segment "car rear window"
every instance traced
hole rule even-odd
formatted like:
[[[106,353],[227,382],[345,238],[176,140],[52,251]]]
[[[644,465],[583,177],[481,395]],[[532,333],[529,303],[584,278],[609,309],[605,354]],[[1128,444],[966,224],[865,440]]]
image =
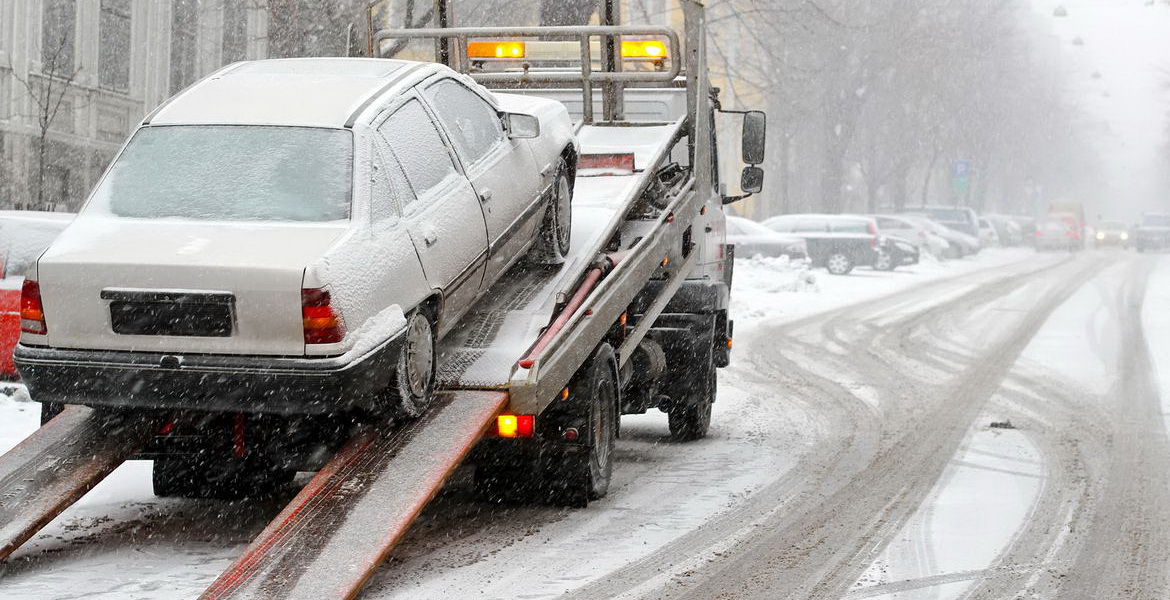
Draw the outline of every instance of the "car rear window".
[[[168,126],[139,129],[95,192],[85,212],[100,211],[120,217],[143,218],[180,218],[206,220],[338,221],[350,218],[353,135],[347,130],[316,128],[245,126]]]
[[[831,228],[833,232],[842,233],[869,233],[868,222],[861,220],[836,220],[831,222]]]

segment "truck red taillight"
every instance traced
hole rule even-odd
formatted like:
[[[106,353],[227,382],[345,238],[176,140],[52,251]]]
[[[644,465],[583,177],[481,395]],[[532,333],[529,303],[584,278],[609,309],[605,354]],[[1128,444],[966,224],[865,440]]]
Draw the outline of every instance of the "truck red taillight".
[[[341,342],[345,334],[344,324],[340,316],[331,304],[331,294],[327,289],[301,289],[304,340],[305,344],[329,344]]]
[[[22,285],[20,318],[21,331],[26,333],[42,335],[47,334],[47,326],[38,282],[26,279]]]
[[[496,432],[497,436],[504,438],[530,438],[534,436],[535,430],[535,415],[497,415]]]

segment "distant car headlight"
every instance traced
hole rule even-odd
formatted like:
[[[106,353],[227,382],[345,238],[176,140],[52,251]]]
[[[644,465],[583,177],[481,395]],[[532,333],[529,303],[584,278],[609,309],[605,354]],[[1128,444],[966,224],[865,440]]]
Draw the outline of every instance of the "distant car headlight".
[[[1104,240],[1106,236],[1104,232],[1097,232],[1096,237],[1097,240]]]
[[[1124,232],[1123,231],[1120,235],[1120,240],[1125,241],[1129,239],[1129,237],[1128,233]]]

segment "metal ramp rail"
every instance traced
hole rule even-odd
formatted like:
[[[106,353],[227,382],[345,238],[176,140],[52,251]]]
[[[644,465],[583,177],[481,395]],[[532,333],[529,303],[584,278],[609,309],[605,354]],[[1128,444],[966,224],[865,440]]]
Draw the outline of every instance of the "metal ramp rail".
[[[316,600],[355,597],[402,536],[505,404],[508,396],[502,392],[461,391],[437,393],[434,406],[422,418],[399,427],[369,426],[353,437],[277,516],[232,565],[200,596],[200,600],[288,599]]]
[[[124,413],[97,410],[81,406],[70,406],[0,458],[0,561],[5,560],[21,545],[70,506],[148,442],[162,422]]]

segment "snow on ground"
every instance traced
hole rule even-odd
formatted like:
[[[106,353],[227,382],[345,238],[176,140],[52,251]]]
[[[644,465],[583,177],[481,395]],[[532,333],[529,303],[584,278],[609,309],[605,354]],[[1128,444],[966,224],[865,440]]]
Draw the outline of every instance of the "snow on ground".
[[[1150,274],[1142,314],[1143,325],[1163,408],[1163,415],[1167,428],[1170,429],[1170,310],[1165,310],[1170,304],[1170,257],[1161,257]]]
[[[1023,389],[1009,381],[971,427],[965,440],[932,491],[907,524],[856,583],[847,600],[870,598],[885,600],[932,600],[961,597],[983,570],[990,568],[1027,522],[1049,476],[1043,455],[1022,431],[999,426],[1011,422],[1003,417],[1006,410],[1028,415],[1028,409],[1002,394],[1018,393]],[[1095,395],[1105,394],[1114,382],[1119,344],[1118,294],[1130,269],[1122,262],[1109,267],[1071,295],[1047,320],[1023,351],[1015,368],[1020,373],[1076,383],[1078,388]],[[979,327],[986,327],[996,310],[1022,310],[1018,304],[1035,298],[1025,289],[1007,295],[993,307],[965,319],[969,337],[978,338]],[[1162,292],[1170,300],[1170,268],[1166,268]],[[1164,332],[1170,335],[1170,318]]]
[[[513,597],[520,586],[529,598],[553,597],[649,554],[735,506],[757,489],[783,476],[791,468],[800,429],[818,426],[770,403],[770,394],[734,366],[721,375],[720,401],[716,405],[710,438],[684,447],[666,443],[665,416],[658,413],[624,417],[611,495],[586,509],[555,514],[534,531],[506,541],[493,535],[460,545],[433,571],[407,557],[375,578],[366,596],[373,598],[426,597],[423,591],[458,597]],[[279,502],[259,505],[157,499],[150,491],[149,462],[137,461],[124,465],[41,532],[15,556],[21,566],[6,573],[3,596],[10,600],[77,597],[102,598],[187,598],[197,596],[279,509]],[[932,281],[1032,259],[1031,250],[987,250],[977,257],[940,263],[931,261],[885,274],[860,267],[848,276],[834,276],[780,259],[737,260],[731,312],[741,336],[765,320],[785,321],[873,299]],[[973,504],[961,498],[967,489],[984,486],[988,478],[1016,477],[1002,472],[1026,470],[1028,450],[1010,433],[984,431],[973,436],[946,480],[954,487],[937,489],[931,522],[946,514],[962,520]],[[40,406],[18,393],[14,397],[0,395],[0,450],[7,450],[37,427]],[[687,497],[686,510],[664,515],[660,509],[666,498]],[[514,565],[535,554],[542,557],[532,571],[517,572]],[[582,550],[597,547],[599,537],[606,538],[604,555]],[[1028,495],[1030,478],[1018,485],[1020,497]],[[931,527],[952,536],[963,535],[940,524]],[[668,468],[676,457],[686,471]],[[613,530],[627,531],[629,535],[612,540]],[[951,568],[952,562],[944,555],[936,559]],[[1027,502],[1004,500],[1014,507]],[[977,468],[988,463],[999,470]]]

